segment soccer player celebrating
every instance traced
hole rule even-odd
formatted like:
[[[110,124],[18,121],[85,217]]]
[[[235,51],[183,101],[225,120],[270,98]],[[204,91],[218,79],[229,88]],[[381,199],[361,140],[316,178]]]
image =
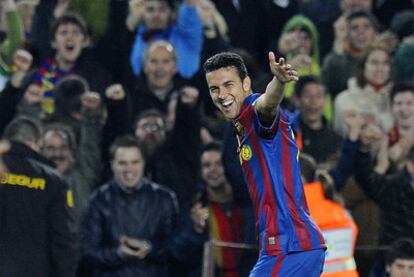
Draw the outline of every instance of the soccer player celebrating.
[[[325,247],[324,241],[320,231],[309,215],[308,207],[305,200],[298,159],[299,151],[295,143],[293,133],[287,116],[279,106],[283,98],[283,91],[286,83],[298,80],[298,73],[282,58],[277,62],[273,52],[269,52],[269,61],[270,69],[274,77],[263,94],[253,93],[251,87],[251,80],[248,75],[244,62],[238,54],[226,52],[217,54],[207,60],[204,65],[204,69],[211,97],[214,103],[225,117],[233,121],[239,146],[238,152],[245,177],[248,184],[256,215],[256,224],[259,235],[260,252],[258,261],[250,273],[250,277],[263,276],[301,276],[305,277],[320,276],[323,268]]]

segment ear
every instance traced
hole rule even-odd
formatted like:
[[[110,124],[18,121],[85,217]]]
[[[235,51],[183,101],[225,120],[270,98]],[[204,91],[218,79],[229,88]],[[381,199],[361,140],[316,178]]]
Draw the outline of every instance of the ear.
[[[85,36],[82,42],[82,48],[85,48],[91,45],[91,41],[90,37],[85,35]]]
[[[251,90],[251,80],[249,76],[246,76],[243,80],[242,84],[243,86],[243,90],[247,92],[250,92]]]
[[[57,45],[55,40],[54,38],[51,42],[51,45],[52,49],[56,49],[57,47]]]

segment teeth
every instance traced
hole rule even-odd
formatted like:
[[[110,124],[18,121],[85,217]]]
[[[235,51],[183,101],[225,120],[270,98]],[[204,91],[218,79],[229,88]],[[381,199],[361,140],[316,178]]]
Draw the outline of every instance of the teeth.
[[[133,178],[133,174],[131,173],[126,173],[125,176],[125,178],[129,180]]]
[[[233,102],[233,100],[231,99],[226,101],[225,101],[221,104],[225,107],[226,107],[230,106]]]

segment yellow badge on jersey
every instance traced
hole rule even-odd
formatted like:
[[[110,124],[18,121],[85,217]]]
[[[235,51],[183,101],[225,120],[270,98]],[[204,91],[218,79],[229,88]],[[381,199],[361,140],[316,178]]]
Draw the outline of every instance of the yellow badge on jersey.
[[[251,146],[245,145],[243,145],[241,149],[240,155],[241,159],[242,160],[247,161],[251,159],[252,157],[252,151],[250,147]]]
[[[68,190],[67,193],[67,203],[68,207],[72,208],[74,207],[73,194],[71,190]]]

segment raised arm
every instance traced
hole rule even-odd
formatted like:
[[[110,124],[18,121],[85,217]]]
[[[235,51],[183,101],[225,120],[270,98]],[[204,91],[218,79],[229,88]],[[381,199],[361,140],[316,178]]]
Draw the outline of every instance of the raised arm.
[[[298,73],[293,69],[291,65],[286,63],[284,58],[280,58],[278,62],[276,62],[276,58],[273,52],[269,52],[269,63],[270,69],[273,75],[273,79],[271,81],[267,86],[265,93],[260,96],[256,102],[255,107],[259,115],[260,120],[266,125],[270,125],[277,113],[279,105],[283,98],[284,87],[286,83],[298,80]]]

